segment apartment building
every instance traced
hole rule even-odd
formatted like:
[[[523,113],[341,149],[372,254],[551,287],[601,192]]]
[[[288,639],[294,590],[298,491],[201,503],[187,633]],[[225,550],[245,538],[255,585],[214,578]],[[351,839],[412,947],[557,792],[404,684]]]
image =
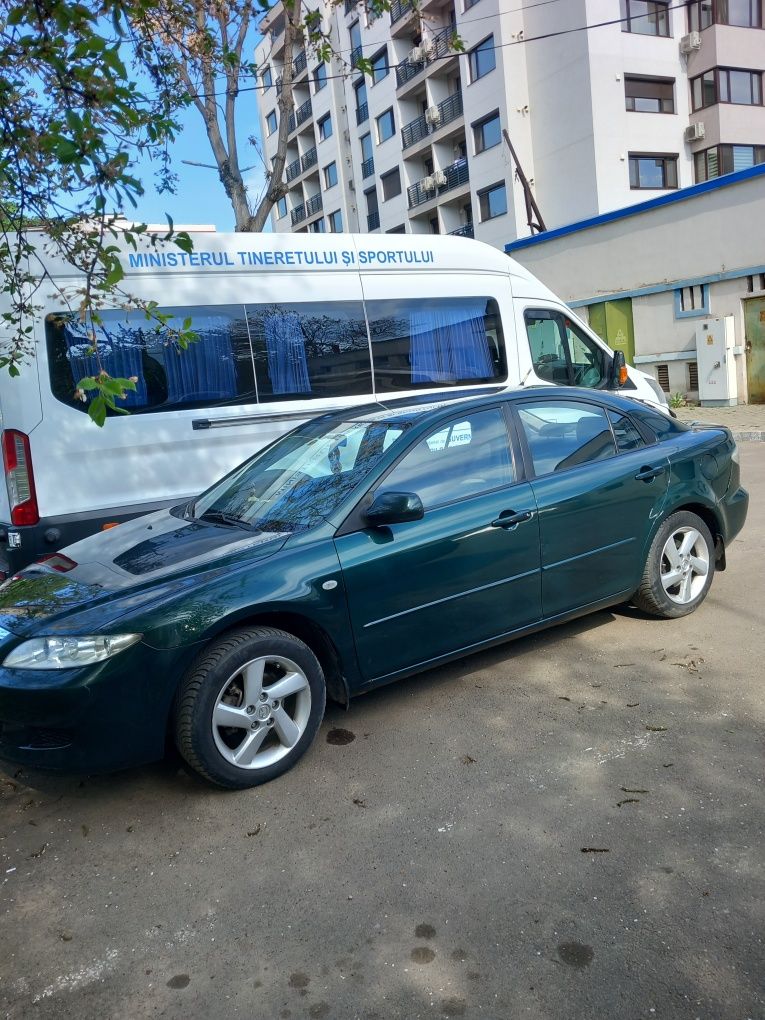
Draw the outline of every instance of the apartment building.
[[[357,231],[465,234],[498,246],[530,233],[528,205],[501,131],[507,129],[548,229],[603,213],[765,161],[765,110],[762,91],[765,66],[764,0],[531,0],[418,0],[394,0],[390,12],[372,19],[362,4],[319,2],[336,56],[321,65],[303,51],[293,55],[294,107],[290,120],[286,176],[290,191],[272,212],[273,228],[282,231]],[[256,58],[260,76],[259,108],[265,160],[275,153],[284,42],[282,7],[278,5],[263,18]],[[360,55],[371,62],[371,75],[354,70]],[[462,40],[466,52],[454,50],[455,36]]]

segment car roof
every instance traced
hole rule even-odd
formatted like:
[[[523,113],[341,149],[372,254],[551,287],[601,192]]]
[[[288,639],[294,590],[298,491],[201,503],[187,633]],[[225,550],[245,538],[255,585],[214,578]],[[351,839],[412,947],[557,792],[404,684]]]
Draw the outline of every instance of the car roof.
[[[383,398],[376,401],[332,411],[312,421],[319,422],[343,421],[402,423],[410,425],[426,420],[437,420],[441,417],[450,417],[455,411],[504,402],[513,402],[537,398],[594,401],[628,413],[638,413],[642,410],[650,410],[648,406],[624,396],[600,390],[541,384],[508,388],[485,387],[451,393],[427,394],[420,396]]]

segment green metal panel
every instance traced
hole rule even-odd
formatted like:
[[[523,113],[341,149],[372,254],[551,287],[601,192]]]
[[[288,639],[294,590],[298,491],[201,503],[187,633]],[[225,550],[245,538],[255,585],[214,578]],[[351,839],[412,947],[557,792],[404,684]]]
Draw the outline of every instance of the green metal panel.
[[[745,329],[748,395],[749,403],[765,403],[765,297],[748,299],[744,302],[745,314]]]
[[[606,301],[589,306],[589,321],[592,328],[613,350],[622,350],[628,364],[634,364],[635,347],[632,308],[632,302],[630,298]]]

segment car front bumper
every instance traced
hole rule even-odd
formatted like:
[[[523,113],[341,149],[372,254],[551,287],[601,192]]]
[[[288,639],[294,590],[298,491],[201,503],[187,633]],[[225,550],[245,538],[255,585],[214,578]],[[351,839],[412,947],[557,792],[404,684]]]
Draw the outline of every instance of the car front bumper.
[[[28,670],[0,668],[0,759],[30,767],[74,772],[107,771],[144,763],[162,757],[165,749],[168,719],[176,687],[185,666],[186,657],[181,650],[157,651],[141,643],[111,659],[93,666],[67,670]]]

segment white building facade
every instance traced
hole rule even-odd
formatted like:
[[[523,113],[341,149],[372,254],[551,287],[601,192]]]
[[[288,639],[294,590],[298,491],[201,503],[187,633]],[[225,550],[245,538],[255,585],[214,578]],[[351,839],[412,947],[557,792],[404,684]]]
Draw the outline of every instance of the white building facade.
[[[548,229],[629,205],[765,161],[763,0],[693,0],[686,4],[649,0],[517,0],[511,9],[499,0],[421,0],[415,10],[409,0],[394,0],[390,13],[370,21],[362,4],[319,5],[336,56],[325,65],[300,53],[293,55],[294,97],[287,156],[288,193],[271,215],[273,228],[280,231],[362,231],[465,234],[498,246],[530,233],[525,197],[501,133],[507,129]],[[269,163],[276,149],[279,80],[283,69],[283,12],[279,4],[260,23],[264,37],[255,54],[260,76],[259,109],[265,159]],[[372,75],[353,70],[359,55],[372,62]],[[463,41],[465,53],[453,50],[455,35]]]

